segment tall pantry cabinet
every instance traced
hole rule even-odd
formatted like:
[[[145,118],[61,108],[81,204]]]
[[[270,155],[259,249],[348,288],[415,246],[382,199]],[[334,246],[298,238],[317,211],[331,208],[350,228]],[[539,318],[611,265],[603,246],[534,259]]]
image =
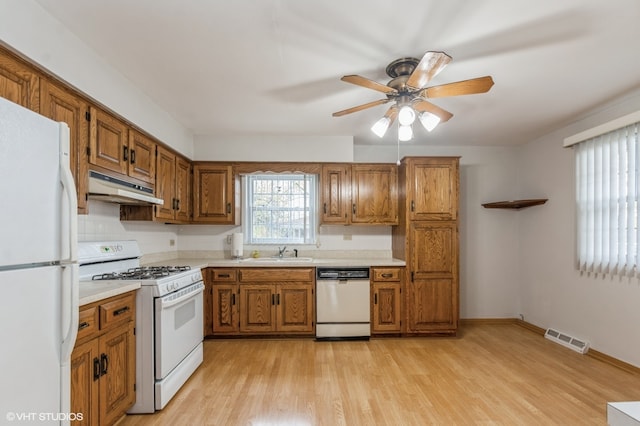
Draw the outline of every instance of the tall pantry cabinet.
[[[459,312],[459,253],[458,230],[459,180],[459,157],[404,157],[399,168],[398,179],[400,200],[399,207],[399,224],[393,227],[392,236],[392,248],[394,257],[405,260],[406,264],[405,280],[406,284],[405,300],[406,324],[405,332],[409,334],[436,334],[455,335],[457,331]]]

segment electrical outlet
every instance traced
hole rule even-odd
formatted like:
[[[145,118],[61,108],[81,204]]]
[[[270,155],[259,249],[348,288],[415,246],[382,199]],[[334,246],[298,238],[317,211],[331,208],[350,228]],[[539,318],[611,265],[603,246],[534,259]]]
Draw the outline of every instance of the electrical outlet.
[[[343,236],[343,240],[346,241],[351,241],[352,239],[352,235],[350,234],[344,234]]]
[[[174,239],[170,239],[169,242],[169,246],[171,247],[175,246],[175,241]]]

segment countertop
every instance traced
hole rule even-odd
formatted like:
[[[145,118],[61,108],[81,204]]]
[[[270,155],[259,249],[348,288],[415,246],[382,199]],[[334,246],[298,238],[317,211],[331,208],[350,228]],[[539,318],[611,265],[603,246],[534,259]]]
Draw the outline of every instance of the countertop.
[[[245,259],[238,260],[232,259],[213,259],[181,258],[179,257],[162,261],[145,264],[145,266],[156,266],[160,265],[171,266],[181,265],[196,268],[219,267],[240,267],[244,268],[257,267],[350,267],[387,266],[400,267],[405,266],[405,261],[391,258],[346,258],[342,259],[320,258],[314,258],[309,261],[301,261],[300,258],[285,258],[281,259],[273,258]]]
[[[106,280],[104,281],[80,281],[79,286],[79,306],[81,306],[131,291],[139,289],[141,286],[140,282],[134,282],[128,281],[126,282],[114,280]]]

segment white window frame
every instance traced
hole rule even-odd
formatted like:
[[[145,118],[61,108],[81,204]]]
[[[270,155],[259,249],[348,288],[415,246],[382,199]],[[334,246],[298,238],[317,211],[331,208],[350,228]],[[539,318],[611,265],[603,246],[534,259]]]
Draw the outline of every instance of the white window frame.
[[[242,176],[243,204],[242,214],[243,218],[242,225],[245,244],[260,245],[316,244],[318,217],[317,207],[318,185],[318,178],[316,174],[298,173],[254,173]],[[261,204],[255,200],[259,195],[254,192],[259,181],[265,181],[286,186],[288,181],[297,181],[302,184],[304,195],[288,192],[279,197],[275,191],[275,187],[263,189],[267,190],[262,193],[261,202],[267,202],[271,205]],[[302,220],[301,227],[294,227],[293,222]],[[257,226],[266,226],[267,230],[259,231]],[[262,224],[256,223],[262,219]],[[291,205],[297,202],[299,205]]]

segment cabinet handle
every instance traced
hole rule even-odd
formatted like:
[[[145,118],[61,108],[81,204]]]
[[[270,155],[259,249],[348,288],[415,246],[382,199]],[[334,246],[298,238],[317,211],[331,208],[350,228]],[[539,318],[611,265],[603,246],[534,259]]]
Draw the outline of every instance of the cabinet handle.
[[[176,210],[178,210],[179,212],[180,208],[180,199],[176,199]]]
[[[100,361],[96,356],[93,360],[93,380],[95,381],[99,379],[101,375]]]
[[[221,278],[230,278],[230,274],[219,274],[218,277]]]
[[[232,295],[232,305],[236,305],[236,297],[234,292]]]
[[[272,294],[271,297],[271,304],[274,305],[275,305],[275,294]]]
[[[128,155],[129,150],[127,146],[124,146],[123,149],[123,159],[125,162],[129,160]]]
[[[414,273],[412,270],[411,275],[411,282],[414,282]]]
[[[354,202],[352,205],[352,212],[355,216],[356,212],[356,205]]]
[[[102,355],[101,353],[100,364],[100,370],[101,368],[100,374],[101,376],[107,374],[108,370],[109,360],[107,355],[103,353]]]
[[[130,152],[130,162],[131,164],[135,164],[136,161],[135,156],[135,150],[132,149]]]
[[[83,322],[81,323],[80,323],[78,327],[78,331],[79,331],[86,328],[90,326],[91,325],[87,322]]]
[[[380,275],[384,278],[389,278],[393,277],[393,274],[391,273],[383,273]]]
[[[276,297],[276,304],[279,305],[280,305],[280,294],[277,294]]]
[[[231,212],[231,204],[229,203],[227,203],[227,207],[226,210],[227,214],[230,214]]]
[[[324,203],[323,206],[323,211],[325,215],[327,212],[327,203]]]
[[[129,306],[125,306],[121,308],[114,311],[113,314],[114,317],[125,313],[129,311]]]
[[[411,202],[411,210],[412,212],[415,211],[415,203],[413,199]]]
[[[374,304],[378,305],[376,304],[378,304],[377,297],[378,296],[377,293],[374,293]]]

